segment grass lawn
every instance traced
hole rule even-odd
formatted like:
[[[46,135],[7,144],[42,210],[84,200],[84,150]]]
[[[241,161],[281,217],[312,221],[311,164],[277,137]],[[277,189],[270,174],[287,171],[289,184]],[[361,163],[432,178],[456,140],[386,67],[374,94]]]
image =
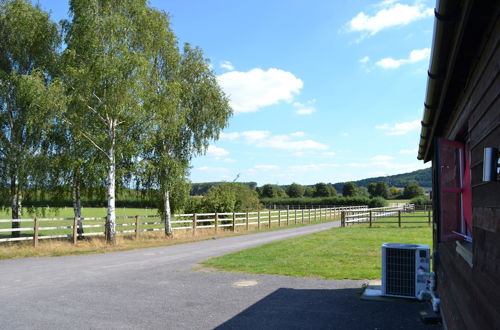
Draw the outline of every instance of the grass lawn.
[[[381,278],[381,244],[385,242],[398,243],[415,243],[432,245],[432,229],[427,225],[412,225],[408,224],[400,228],[392,226],[368,228],[364,225],[355,225],[343,228],[337,228],[322,232],[268,244],[215,258],[203,262],[204,266],[226,271],[262,274],[275,274],[300,277],[314,277],[328,279],[374,279]]]

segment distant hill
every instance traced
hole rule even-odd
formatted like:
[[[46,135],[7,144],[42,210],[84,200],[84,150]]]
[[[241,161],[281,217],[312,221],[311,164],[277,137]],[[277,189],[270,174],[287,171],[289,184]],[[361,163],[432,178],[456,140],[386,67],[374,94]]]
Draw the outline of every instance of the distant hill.
[[[372,182],[376,183],[381,181],[385,181],[389,187],[393,186],[402,188],[409,182],[414,181],[418,183],[421,187],[428,189],[432,188],[432,175],[431,168],[426,168],[428,169],[424,169],[411,172],[389,176],[385,176],[369,178],[356,181],[352,181],[359,186],[367,187]],[[344,182],[332,184],[338,192],[341,192],[344,184]]]

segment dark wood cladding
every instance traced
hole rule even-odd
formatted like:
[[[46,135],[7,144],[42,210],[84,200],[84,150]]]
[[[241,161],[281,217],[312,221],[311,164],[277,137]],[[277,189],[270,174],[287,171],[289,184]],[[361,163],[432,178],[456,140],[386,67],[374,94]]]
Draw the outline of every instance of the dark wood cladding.
[[[456,242],[437,243],[439,261],[436,266],[439,293],[442,300],[441,309],[449,329],[500,329],[500,182],[482,182],[482,176],[484,147],[500,147],[500,23],[497,16],[496,20],[478,53],[465,88],[457,99],[453,118],[449,118],[448,125],[441,136],[453,140],[469,141],[471,155],[471,170],[473,221],[473,263],[472,268],[456,250]]]

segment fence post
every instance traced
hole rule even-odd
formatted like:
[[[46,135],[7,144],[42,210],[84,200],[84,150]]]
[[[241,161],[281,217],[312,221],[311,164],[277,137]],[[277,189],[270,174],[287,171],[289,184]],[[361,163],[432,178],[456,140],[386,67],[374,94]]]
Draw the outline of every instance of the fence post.
[[[137,214],[135,217],[135,239],[139,239],[140,231],[140,224],[139,217]]]
[[[73,229],[72,227],[73,231],[72,234],[73,244],[76,245],[77,241],[77,223],[78,219],[79,218],[75,217],[73,219]]]
[[[289,224],[289,210],[287,207],[287,216],[286,223],[288,227]]]
[[[317,209],[314,209],[314,222],[318,221],[316,220],[317,216]]]
[[[258,221],[257,220],[258,224],[258,229],[260,229],[260,211],[258,211],[257,219]]]
[[[218,230],[218,214],[216,211],[215,216],[214,222],[215,220],[214,226],[215,230],[215,234],[217,234]]]
[[[271,228],[271,212],[270,210],[268,216],[269,228]]]
[[[301,215],[302,217],[301,222],[303,225],[304,221],[304,209],[301,209]]]
[[[193,215],[193,223],[192,230],[193,228],[192,233],[192,234],[194,237],[196,233],[197,221],[197,215],[195,212]]]
[[[250,213],[246,212],[246,231],[250,230],[249,229],[249,214]]]
[[[235,232],[235,212],[233,212],[232,217],[232,231]]]
[[[398,210],[398,226],[401,227],[401,210]]]
[[[281,227],[281,210],[278,210],[278,227]]]
[[[33,246],[36,247],[38,246],[39,226],[39,220],[36,218],[34,218],[34,231],[33,242]]]
[[[372,211],[369,211],[369,226],[371,229],[372,225]]]
[[[345,211],[341,211],[341,227],[345,227]]]
[[[297,224],[297,209],[295,209],[294,212],[294,224]]]
[[[428,223],[430,227],[431,221],[431,211],[430,210],[426,211],[428,212]]]

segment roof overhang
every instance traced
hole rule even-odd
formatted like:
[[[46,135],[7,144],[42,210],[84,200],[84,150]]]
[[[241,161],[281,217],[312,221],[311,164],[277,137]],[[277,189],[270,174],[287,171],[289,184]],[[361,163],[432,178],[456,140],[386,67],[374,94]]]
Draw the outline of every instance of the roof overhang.
[[[499,7],[495,1],[451,0],[438,0],[436,5],[434,31],[426,94],[424,105],[424,109],[418,154],[418,159],[427,162],[433,158],[433,142],[434,138],[442,135],[454,114],[458,100],[465,87],[474,66],[478,59],[482,45],[487,37],[487,33],[485,33],[498,18]]]

